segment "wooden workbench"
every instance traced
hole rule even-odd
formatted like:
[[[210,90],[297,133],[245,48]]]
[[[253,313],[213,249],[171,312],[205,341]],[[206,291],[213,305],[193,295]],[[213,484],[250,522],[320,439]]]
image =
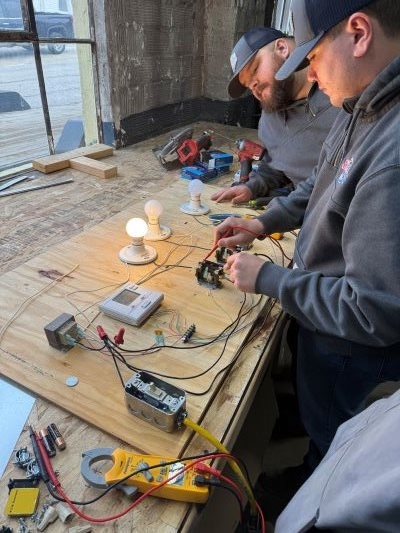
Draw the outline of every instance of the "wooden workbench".
[[[158,312],[140,328],[128,328],[126,345],[149,346],[154,340],[154,327],[176,335],[179,324],[195,323],[200,336],[217,335],[236,315],[244,298],[227,281],[219,291],[211,291],[198,285],[194,277],[194,267],[205,255],[212,242],[212,229],[206,217],[191,217],[180,212],[179,205],[188,198],[186,183],[177,178],[179,172],[165,172],[151,153],[151,148],[165,140],[166,136],[155,139],[115,153],[120,175],[110,180],[101,180],[70,169],[57,174],[75,178],[72,185],[1,199],[6,215],[1,221],[4,237],[1,242],[3,274],[0,279],[1,302],[0,307],[0,357],[3,374],[39,395],[28,422],[37,429],[55,421],[67,440],[67,450],[57,454],[54,463],[64,487],[72,498],[84,500],[99,492],[86,486],[79,473],[81,452],[96,447],[117,447],[173,456],[190,455],[212,448],[206,441],[187,430],[170,434],[162,432],[129,414],[124,406],[122,390],[111,361],[76,347],[65,355],[49,347],[43,333],[43,326],[62,312],[69,312],[80,317],[85,328],[97,318],[97,301],[130,276],[133,282],[151,272],[155,265],[125,268],[118,258],[118,250],[130,242],[123,227],[131,216],[143,216],[143,205],[148,198],[160,198],[165,208],[161,223],[171,227],[174,233],[169,241],[151,243],[159,252],[159,261],[168,256],[167,264],[180,262],[185,268],[173,268],[152,278],[147,285],[165,293],[164,313]],[[174,382],[202,396],[188,395],[189,414],[229,447],[233,445],[263,376],[280,333],[275,326],[279,311],[275,309],[264,321],[258,335],[250,340],[230,373],[218,372],[229,363],[244,343],[251,328],[245,328],[233,337],[218,364],[201,378]],[[189,529],[193,516],[193,506],[150,498],[135,511],[111,524],[92,526],[103,531],[147,531],[168,532]],[[200,373],[218,360],[222,343],[183,355],[167,351],[143,357],[137,366],[170,375],[187,376]],[[255,138],[255,131],[198,123],[194,130],[215,129],[214,147],[233,152],[233,141],[240,136]],[[96,516],[107,516],[125,507],[128,501],[117,492],[113,493],[98,504],[86,506],[85,511]],[[7,491],[5,480],[21,475],[10,462],[0,486],[0,508],[4,507]],[[102,325],[114,335],[119,323],[101,316]],[[76,374],[80,381],[74,390],[65,386],[65,378]],[[207,185],[202,197],[204,203],[212,204],[208,198],[216,185]],[[65,531],[66,527],[57,520],[46,531]],[[18,447],[29,443],[26,429],[21,436]],[[259,306],[250,321],[266,314]],[[227,205],[214,205],[213,212],[227,211]],[[62,280],[54,281],[54,271],[66,275]],[[268,251],[280,260],[279,254],[273,249]],[[129,372],[123,371],[124,378],[129,377]],[[286,248],[293,246],[289,238]]]

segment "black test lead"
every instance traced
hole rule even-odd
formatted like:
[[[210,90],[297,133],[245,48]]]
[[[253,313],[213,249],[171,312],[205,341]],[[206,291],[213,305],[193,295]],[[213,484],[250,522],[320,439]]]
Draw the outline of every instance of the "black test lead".
[[[55,445],[47,429],[41,429],[39,432],[39,436],[42,441],[44,447],[48,456],[52,457],[56,454],[56,450]]]
[[[51,424],[47,426],[47,430],[50,435],[50,436],[59,450],[63,450],[66,448],[66,444],[64,439],[55,423],[51,423]]]
[[[40,474],[44,482],[47,483],[49,480],[49,476],[46,467],[44,463],[37,443],[35,433],[31,425],[29,428],[31,443],[36,461]]]

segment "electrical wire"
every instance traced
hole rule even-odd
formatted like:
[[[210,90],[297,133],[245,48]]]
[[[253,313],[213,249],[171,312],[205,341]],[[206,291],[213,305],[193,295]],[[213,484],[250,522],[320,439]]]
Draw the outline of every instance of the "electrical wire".
[[[243,526],[244,513],[244,509],[240,497],[235,489],[231,485],[232,481],[230,479],[228,484],[224,484],[219,480],[215,480],[207,478],[202,479],[200,483],[199,477],[201,476],[196,476],[197,483],[201,486],[209,486],[224,489],[231,493],[234,497],[238,504],[240,512],[240,522]]]
[[[220,452],[226,454],[230,454],[226,447],[213,435],[207,430],[198,424],[188,417],[185,417],[183,420],[184,425],[191,429],[207,440]],[[240,482],[244,489],[248,497],[252,514],[255,514],[256,506],[256,501],[252,489],[247,480],[244,476],[242,472],[235,461],[228,459],[228,463]]]
[[[205,459],[225,458],[232,461],[240,469],[235,461],[235,457],[228,453],[217,453],[204,455],[187,464],[173,475],[169,476],[163,481],[152,487],[138,498],[124,510],[112,516],[99,518],[88,515],[82,512],[72,500],[67,496],[62,488],[60,481],[55,473],[50,460],[41,441],[35,433],[35,436],[40,452],[51,482],[55,490],[62,499],[61,501],[65,501],[76,514],[85,520],[95,523],[102,523],[115,520],[125,515],[131,510],[139,505],[143,500],[163,486],[194,467]],[[114,488],[136,474],[151,469],[148,467],[131,473],[109,487],[109,489]],[[157,465],[159,467],[166,467],[164,465],[183,462],[181,458],[173,461]],[[51,495],[55,496],[52,490]],[[152,468],[156,468],[155,464]]]
[[[197,378],[202,376],[211,370],[220,360],[226,348],[227,343],[231,335],[228,335],[225,340],[220,354],[217,359],[206,369],[196,374],[188,376],[173,376],[154,371],[153,369],[149,370],[131,365],[127,362],[121,352],[121,350],[126,351],[126,350],[120,348],[114,352],[115,356],[118,357],[118,360],[124,363],[126,367],[133,371],[146,371],[151,373],[154,375],[179,380],[184,380]],[[185,347],[170,345],[165,347],[179,350],[184,349],[195,349],[209,345],[222,335],[220,334],[212,340],[203,344]],[[222,333],[224,333],[227,329],[233,325],[233,328],[237,327],[241,318],[252,309],[240,316],[240,311],[235,321],[224,329]],[[116,349],[116,345],[108,338],[109,343],[113,345]],[[241,309],[242,309],[246,300],[245,296]]]
[[[71,268],[67,273],[63,274],[56,278],[50,283],[42,288],[34,294],[23,301],[11,317],[5,323],[0,330],[0,344],[5,333],[14,320],[18,317],[21,312],[25,310],[27,306],[39,296],[48,290],[76,270],[79,266],[78,264]]]
[[[219,376],[219,375],[233,367],[243,351],[250,342],[258,335],[262,328],[265,321],[268,317],[274,306],[276,302],[275,300],[268,314],[264,318],[263,322],[260,326],[258,331],[255,331],[253,335],[249,339],[243,343],[233,358],[228,364],[217,371],[212,380],[208,388],[200,392],[196,392],[185,389],[185,393],[197,396],[201,396],[207,394],[211,390]]]

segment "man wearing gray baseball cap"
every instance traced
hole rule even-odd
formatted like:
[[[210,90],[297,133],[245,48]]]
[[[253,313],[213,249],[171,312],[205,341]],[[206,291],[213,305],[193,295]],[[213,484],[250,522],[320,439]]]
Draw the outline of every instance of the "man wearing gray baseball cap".
[[[313,84],[307,80],[307,71],[296,72],[283,81],[276,81],[274,77],[277,71],[294,48],[295,44],[294,39],[272,27],[257,27],[246,32],[234,46],[230,58],[233,75],[228,86],[228,92],[232,98],[239,98],[248,88],[261,105],[262,111],[258,126],[258,137],[267,150],[257,169],[252,171],[247,182],[219,190],[211,198],[218,202],[243,203],[256,198],[264,197],[264,201],[273,196],[281,194],[286,190],[286,194],[309,176],[318,159],[322,144],[328,133],[337,114],[337,109],[331,106],[328,98]]]
[[[279,266],[248,253],[233,254],[225,266],[234,285],[242,291],[260,293],[280,300],[283,309],[296,319],[298,326],[297,367],[297,391],[302,421],[311,440],[304,466],[314,469],[326,453],[339,425],[363,409],[368,395],[379,383],[400,380],[400,208],[400,1],[393,0],[293,0],[292,6],[295,38],[297,47],[276,75],[281,79],[308,63],[309,81],[316,81],[334,105],[343,108],[326,140],[315,172],[287,197],[273,200],[265,214],[240,224],[229,219],[216,228],[216,242],[221,246],[230,247],[251,242],[254,232],[260,235],[302,227],[296,242],[293,270]],[[260,484],[268,490],[268,479],[260,478]],[[349,509],[353,497],[349,486]],[[325,527],[336,527],[325,521]]]

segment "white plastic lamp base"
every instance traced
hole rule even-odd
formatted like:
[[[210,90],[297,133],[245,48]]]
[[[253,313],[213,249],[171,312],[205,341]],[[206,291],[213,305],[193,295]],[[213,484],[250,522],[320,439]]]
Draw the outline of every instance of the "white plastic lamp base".
[[[157,258],[157,251],[153,247],[147,246],[143,244],[139,245],[135,245],[131,244],[121,249],[119,253],[119,257],[124,263],[133,264],[145,264],[149,263],[153,261]]]
[[[206,214],[210,211],[209,207],[205,205],[191,201],[186,203],[185,203],[180,206],[180,210],[185,213],[188,214],[196,216]]]
[[[145,240],[154,241],[164,240],[170,237],[172,232],[170,228],[166,226],[160,225],[159,227],[159,231],[151,231],[151,227],[149,225],[149,231],[145,234],[144,238]]]

